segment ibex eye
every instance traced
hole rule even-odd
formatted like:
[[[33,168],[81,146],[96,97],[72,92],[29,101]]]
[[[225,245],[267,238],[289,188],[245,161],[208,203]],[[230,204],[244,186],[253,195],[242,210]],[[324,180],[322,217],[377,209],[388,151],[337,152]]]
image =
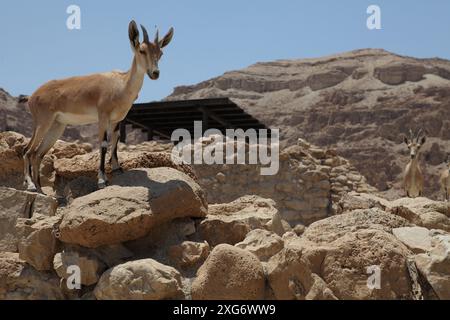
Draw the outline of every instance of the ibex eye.
[[[147,53],[145,51],[141,50],[140,49],[140,53],[145,55]]]

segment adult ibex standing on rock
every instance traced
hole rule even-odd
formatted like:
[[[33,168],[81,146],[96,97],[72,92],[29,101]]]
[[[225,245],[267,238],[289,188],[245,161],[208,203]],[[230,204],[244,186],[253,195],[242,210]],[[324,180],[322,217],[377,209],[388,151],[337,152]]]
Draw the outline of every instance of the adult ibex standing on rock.
[[[410,153],[410,161],[407,165],[404,174],[404,188],[408,197],[412,197],[413,198],[422,196],[423,192],[424,179],[422,171],[419,165],[419,157],[420,149],[425,142],[427,137],[422,136],[422,130],[420,130],[415,137],[411,129],[410,131],[410,140],[405,135],[404,140],[405,144],[408,146]]]
[[[61,135],[67,125],[81,125],[99,123],[98,134],[100,145],[100,166],[98,176],[98,186],[102,189],[107,183],[107,178],[105,174],[105,160],[108,144],[107,132],[110,132],[112,148],[110,161],[113,171],[121,171],[117,156],[117,145],[119,138],[119,124],[125,118],[142,87],[145,73],[153,80],[159,79],[158,63],[162,55],[161,49],[169,44],[173,35],[173,28],[160,40],[157,32],[154,41],[150,41],[146,29],[141,25],[143,33],[143,43],[139,42],[139,31],[135,22],[131,21],[129,25],[129,38],[134,56],[131,68],[128,72],[111,72],[51,81],[43,85],[30,98],[21,98],[22,102],[27,102],[34,121],[34,131],[31,139],[25,149],[24,157],[24,180],[27,190],[42,192],[40,182],[39,171],[42,158],[50,149]]]
[[[450,200],[450,154],[447,155],[446,166],[441,175],[441,185],[444,195],[445,202]]]

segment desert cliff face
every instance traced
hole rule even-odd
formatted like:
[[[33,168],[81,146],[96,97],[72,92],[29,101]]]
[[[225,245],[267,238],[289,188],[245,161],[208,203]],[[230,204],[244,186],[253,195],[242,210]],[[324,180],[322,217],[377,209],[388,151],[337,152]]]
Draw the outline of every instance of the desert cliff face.
[[[450,147],[450,62],[442,59],[418,59],[396,55],[383,50],[364,49],[317,59],[283,60],[256,64],[242,70],[228,72],[223,75],[192,86],[177,87],[167,99],[172,100],[229,96],[248,112],[272,128],[280,128],[282,142],[287,146],[302,138],[319,146],[336,148],[339,154],[348,159],[367,178],[369,183],[384,191],[392,188],[386,195],[393,198],[402,193],[400,182],[403,168],[408,161],[407,149],[402,143],[402,134],[407,133],[409,129],[422,127],[428,134],[428,141],[422,150],[422,162],[426,176],[425,195],[434,198],[441,197],[438,188],[438,176]]]

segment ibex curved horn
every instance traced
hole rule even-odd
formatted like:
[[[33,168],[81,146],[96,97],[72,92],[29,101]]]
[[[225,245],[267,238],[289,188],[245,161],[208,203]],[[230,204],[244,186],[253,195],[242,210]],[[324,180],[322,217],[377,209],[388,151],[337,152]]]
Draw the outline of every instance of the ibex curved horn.
[[[422,128],[420,129],[419,130],[416,137],[416,142],[419,142],[419,140],[423,132]]]
[[[141,28],[143,32],[143,36],[144,40],[145,43],[149,44],[149,36],[147,31],[145,27],[141,24]]]
[[[410,138],[411,143],[414,139],[414,135],[412,130],[410,127],[409,131],[410,137]]]
[[[157,29],[154,42],[157,46],[159,42],[159,29]]]

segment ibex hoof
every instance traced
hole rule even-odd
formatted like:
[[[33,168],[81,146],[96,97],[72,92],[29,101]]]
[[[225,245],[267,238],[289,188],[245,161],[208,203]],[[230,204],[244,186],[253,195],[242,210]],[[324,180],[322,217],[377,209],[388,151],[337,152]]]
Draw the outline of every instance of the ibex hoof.
[[[34,184],[29,184],[31,185],[25,185],[26,187],[26,191],[30,192],[34,192],[34,193],[38,192],[38,190]]]
[[[103,188],[107,187],[108,183],[107,181],[102,181],[104,180],[98,182],[98,189],[105,189]]]

